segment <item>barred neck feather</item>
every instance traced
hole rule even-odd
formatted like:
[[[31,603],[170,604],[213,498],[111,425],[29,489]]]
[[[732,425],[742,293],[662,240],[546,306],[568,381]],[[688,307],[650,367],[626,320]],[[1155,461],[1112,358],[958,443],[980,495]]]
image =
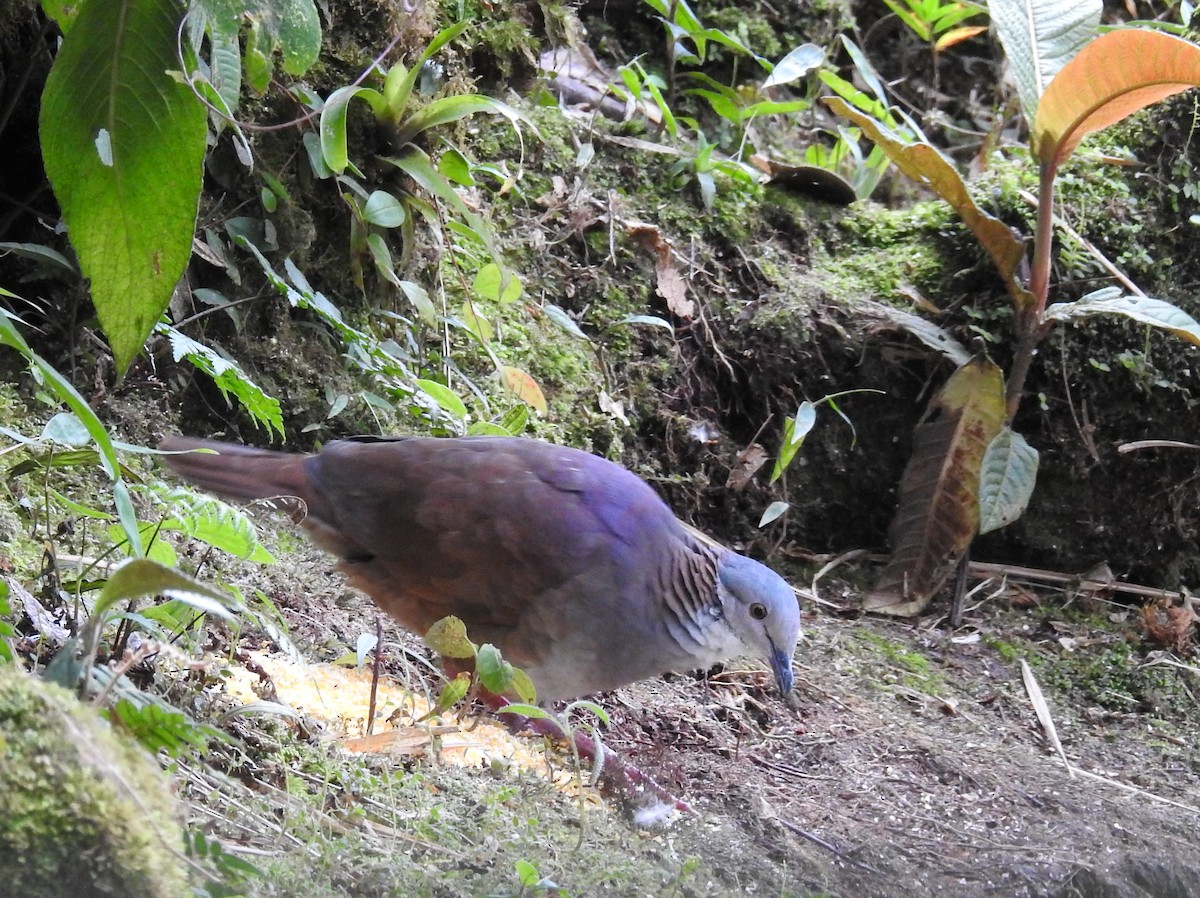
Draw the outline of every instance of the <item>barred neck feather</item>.
[[[717,585],[718,567],[723,550],[712,547],[686,533],[675,552],[671,552],[660,572],[659,593],[663,598],[665,624],[668,632],[684,654],[695,657],[700,662],[714,650],[713,626],[723,621],[723,612],[719,602]],[[717,643],[726,642],[722,637]]]

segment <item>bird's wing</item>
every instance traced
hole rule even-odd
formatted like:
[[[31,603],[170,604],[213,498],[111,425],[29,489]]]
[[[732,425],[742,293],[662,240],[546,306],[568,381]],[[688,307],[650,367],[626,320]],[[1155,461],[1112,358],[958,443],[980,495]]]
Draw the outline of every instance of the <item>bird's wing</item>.
[[[448,440],[426,439],[333,443],[306,463],[310,491],[319,496],[313,507],[330,510],[333,518],[312,521],[317,539],[346,559],[346,572],[392,614],[418,633],[448,613],[463,618],[474,641],[512,642],[508,635],[519,630],[530,654],[538,641],[560,638],[562,629],[582,625],[598,609],[651,600],[661,552],[677,538],[679,524],[665,505],[646,484],[625,469],[586,453],[528,440],[496,438]]]

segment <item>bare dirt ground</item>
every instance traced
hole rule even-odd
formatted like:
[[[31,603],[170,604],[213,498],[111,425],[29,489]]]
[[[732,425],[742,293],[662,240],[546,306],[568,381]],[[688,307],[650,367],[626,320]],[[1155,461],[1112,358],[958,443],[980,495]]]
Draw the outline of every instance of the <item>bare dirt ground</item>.
[[[639,829],[623,799],[591,800],[586,812],[529,774],[489,767],[451,771],[433,761],[345,754],[322,739],[314,742],[323,784],[312,781],[312,759],[297,761],[290,743],[304,738],[293,726],[271,736],[242,728],[241,768],[228,771],[262,797],[267,782],[291,782],[289,802],[320,796],[324,811],[273,809],[240,815],[224,790],[187,790],[200,806],[216,797],[214,832],[257,852],[274,879],[255,893],[334,895],[589,895],[986,896],[1123,896],[1171,898],[1200,894],[1200,854],[1194,837],[1200,805],[1195,669],[1177,667],[1173,656],[1148,648],[1120,605],[1045,593],[1030,607],[1026,590],[1001,589],[981,588],[962,628],[952,633],[933,617],[914,623],[844,616],[829,604],[808,604],[805,639],[796,655],[797,691],[789,704],[772,693],[767,673],[737,668],[651,680],[598,698],[613,719],[603,741],[696,808],[664,828]],[[337,655],[374,625],[375,610],[306,555],[272,572],[267,583],[295,638],[314,658]],[[1021,677],[1021,658],[1027,658],[1047,700],[1066,759],[1052,750]],[[403,659],[423,652],[417,641],[388,625],[384,642],[388,669],[402,677],[427,668]],[[341,827],[304,843],[288,816],[327,812],[336,807]],[[518,892],[511,870],[515,859],[531,862],[549,885]],[[371,776],[407,775],[399,786],[350,787],[356,769]],[[824,602],[849,600],[849,587],[821,587]],[[331,852],[341,858],[343,874],[328,874],[323,858]],[[556,764],[570,768],[570,758],[558,751]]]

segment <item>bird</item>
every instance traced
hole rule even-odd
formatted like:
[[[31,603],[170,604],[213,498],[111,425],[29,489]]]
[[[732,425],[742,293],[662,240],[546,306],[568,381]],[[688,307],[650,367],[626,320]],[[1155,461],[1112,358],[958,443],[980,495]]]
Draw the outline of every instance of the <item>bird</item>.
[[[160,443],[166,465],[184,479],[223,498],[244,501],[297,496],[307,508],[302,523],[316,544],[337,557],[350,582],[409,630],[421,635],[446,615],[459,617],[473,642],[495,644],[504,658],[528,674],[543,704],[603,692],[667,672],[704,669],[737,656],[756,656],[767,661],[784,696],[793,689],[792,657],[799,639],[800,609],[795,593],[782,577],[762,563],[694,536],[647,483],[620,465],[581,450],[523,437],[355,437],[328,442],[316,454],[298,454],[172,435]]]

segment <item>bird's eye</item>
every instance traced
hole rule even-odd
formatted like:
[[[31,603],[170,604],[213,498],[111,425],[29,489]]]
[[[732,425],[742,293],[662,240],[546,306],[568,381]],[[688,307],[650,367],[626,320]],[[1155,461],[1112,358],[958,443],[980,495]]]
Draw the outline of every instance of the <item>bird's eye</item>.
[[[755,620],[761,621],[768,616],[768,611],[766,606],[761,603],[754,603],[749,607],[750,616]]]

